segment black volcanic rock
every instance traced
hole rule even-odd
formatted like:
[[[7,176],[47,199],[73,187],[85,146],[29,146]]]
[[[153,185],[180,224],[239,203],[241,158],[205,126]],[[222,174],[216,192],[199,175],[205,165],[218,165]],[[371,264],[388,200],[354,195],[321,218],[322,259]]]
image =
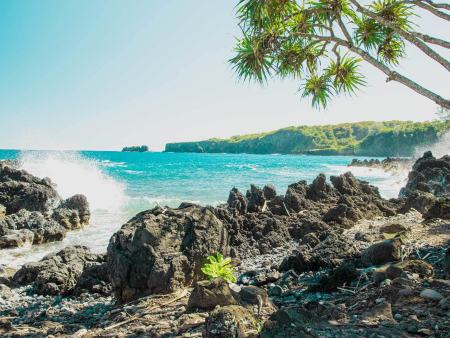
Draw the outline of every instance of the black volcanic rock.
[[[408,181],[405,187],[400,191],[400,197],[408,197],[412,196],[414,192],[423,192],[432,194],[439,197],[450,197],[450,156],[446,155],[438,159],[434,157],[431,151],[426,151],[422,157],[417,160],[408,176]]]
[[[111,237],[107,253],[107,260],[109,273],[116,297],[120,301],[128,301],[154,293],[169,292],[192,285],[197,281],[205,277],[201,269],[207,261],[206,258],[219,252],[228,257],[230,252],[228,230],[224,225],[215,215],[213,209],[201,207],[193,204],[184,203],[178,208],[164,211],[157,208],[140,213],[133,218]]]
[[[17,170],[7,166],[2,166],[0,169],[0,204],[4,205],[7,210],[7,214],[12,214],[17,212],[22,209],[30,211],[38,211],[43,213],[51,211],[60,205],[62,200],[58,193],[52,186],[51,182],[49,178],[40,179],[30,174],[24,170]]]

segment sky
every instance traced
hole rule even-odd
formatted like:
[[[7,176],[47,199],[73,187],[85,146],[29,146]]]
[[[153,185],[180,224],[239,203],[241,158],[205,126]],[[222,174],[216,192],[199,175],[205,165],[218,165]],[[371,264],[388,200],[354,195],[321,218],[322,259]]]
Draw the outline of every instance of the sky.
[[[121,150],[123,146],[148,145],[151,150],[161,151],[168,142],[196,141],[214,137],[225,138],[238,135],[269,131],[289,126],[334,124],[347,122],[395,120],[425,121],[435,119],[436,104],[398,83],[386,83],[384,74],[368,64],[362,68],[370,84],[356,97],[337,97],[326,111],[313,110],[309,101],[297,94],[298,82],[271,80],[266,87],[238,82],[227,62],[234,55],[232,50],[240,33],[235,16],[236,0],[136,0],[130,1],[114,0],[40,1],[4,0],[0,2],[0,149],[113,150]],[[450,91],[450,74],[441,66],[413,47],[408,47],[408,57],[398,71],[446,98]],[[445,39],[450,35],[450,26],[445,21],[421,12],[419,31]],[[432,47],[450,59],[450,51]]]

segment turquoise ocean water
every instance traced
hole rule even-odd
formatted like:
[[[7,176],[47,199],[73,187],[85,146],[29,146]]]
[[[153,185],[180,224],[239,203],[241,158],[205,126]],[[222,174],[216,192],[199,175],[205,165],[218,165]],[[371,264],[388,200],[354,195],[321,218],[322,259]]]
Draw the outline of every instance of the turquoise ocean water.
[[[130,153],[95,151],[32,151],[0,150],[0,159],[18,158],[22,160],[25,169],[38,177],[49,177],[57,186],[58,193],[64,198],[80,193],[87,196],[92,213],[90,225],[81,230],[69,232],[64,242],[0,251],[0,262],[16,268],[25,262],[38,260],[48,253],[70,244],[89,245],[94,252],[105,252],[110,236],[123,224],[137,213],[154,207],[156,203],[176,207],[183,201],[215,206],[226,202],[229,192],[233,187],[237,187],[244,193],[252,183],[262,187],[266,184],[272,184],[277,188],[278,194],[284,194],[288,185],[301,180],[312,181],[321,171],[328,176],[338,175],[351,170],[355,176],[379,187],[381,195],[386,198],[396,197],[401,187],[405,184],[406,174],[394,175],[375,169],[345,167],[353,157],[337,156],[293,156],[285,155],[215,154],[141,153]]]

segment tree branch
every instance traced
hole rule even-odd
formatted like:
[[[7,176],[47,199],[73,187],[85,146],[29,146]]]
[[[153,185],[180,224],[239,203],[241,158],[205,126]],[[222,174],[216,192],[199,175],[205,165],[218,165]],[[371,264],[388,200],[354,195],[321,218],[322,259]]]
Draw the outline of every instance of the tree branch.
[[[406,2],[409,3],[414,4],[424,9],[445,20],[450,21],[450,15],[436,9],[437,8],[443,8],[449,10],[450,10],[450,5],[440,4],[438,5],[445,6],[443,5],[448,6],[448,8],[442,7],[437,7],[432,5],[428,5],[423,3],[419,0],[413,0]],[[430,0],[429,3],[433,3]]]
[[[361,56],[366,61],[383,72],[388,76],[387,81],[395,81],[401,83],[419,94],[428,98],[437,104],[450,110],[450,100],[447,100],[433,92],[421,86],[415,82],[394,71],[373,57],[368,53],[362,49],[340,38],[329,36],[321,36],[312,34],[300,33],[293,33],[297,36],[331,42],[334,42]]]
[[[363,7],[355,0],[348,0],[356,6],[358,11],[368,16],[377,21],[381,24],[394,30],[398,34],[413,44],[421,50],[431,58],[435,60],[450,72],[450,63],[444,58],[437,53],[427,45],[419,39],[415,37],[410,33],[402,29],[396,25],[388,21],[381,16]]]
[[[410,31],[409,33],[422,40],[425,42],[441,46],[442,47],[450,49],[450,42],[436,38],[421,33],[415,32]]]
[[[450,11],[450,5],[448,4],[441,3],[443,4],[438,3],[434,3],[430,0],[421,0],[426,2],[430,5],[436,8],[440,8],[445,9]]]

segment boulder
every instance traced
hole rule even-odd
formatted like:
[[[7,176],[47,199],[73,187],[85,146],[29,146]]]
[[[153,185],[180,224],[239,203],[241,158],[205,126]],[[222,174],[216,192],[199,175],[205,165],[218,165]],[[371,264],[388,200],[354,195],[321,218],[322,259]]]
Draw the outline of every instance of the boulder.
[[[426,213],[429,208],[436,202],[436,196],[431,193],[424,192],[420,191],[411,192],[407,198],[396,200],[402,205],[397,211],[397,213],[404,214],[408,213],[412,209],[414,209],[421,213]]]
[[[247,209],[248,212],[261,212],[265,204],[265,202],[264,193],[262,189],[257,186],[252,184],[251,189],[247,191],[246,196],[248,200],[248,204]]]
[[[0,204],[0,218],[3,217],[7,216],[6,215],[6,207]]]
[[[7,286],[3,284],[0,284],[0,298],[7,299],[9,299],[13,295],[10,288]]]
[[[384,264],[388,262],[392,262],[397,261],[401,259],[401,247],[404,243],[404,240],[402,236],[396,236],[395,238],[389,239],[385,241],[374,244],[368,248],[361,254],[361,258],[364,265],[368,267],[374,265],[380,265]]]
[[[266,185],[263,189],[264,194],[264,198],[268,200],[274,199],[277,195],[276,188],[272,185],[268,184],[270,185]]]
[[[444,196],[442,197],[450,196],[450,156],[446,155],[439,159],[436,159],[433,155],[431,151],[426,151],[422,157],[417,160],[408,176],[408,181],[405,187],[400,192],[400,197],[410,197],[413,193],[418,191],[432,194],[436,196]]]
[[[31,231],[33,235],[32,244],[40,244],[49,242],[60,241],[64,239],[66,235],[67,230],[54,220],[43,215],[39,212],[34,211],[32,212],[23,209],[16,213],[0,219],[0,236],[4,235],[11,231],[24,230]]]
[[[389,266],[386,270],[386,277],[393,280],[394,279],[403,276],[401,275],[405,272],[417,273],[422,279],[426,277],[431,278],[434,276],[434,270],[432,266],[428,263],[422,260],[406,260],[404,261],[398,262]]]
[[[244,286],[243,288],[242,286],[240,293],[239,293],[242,299],[243,300],[249,303],[257,305],[262,305],[260,306],[265,307],[269,305],[268,295],[266,291],[264,289],[254,286]]]
[[[207,257],[218,252],[227,257],[230,253],[228,230],[220,220],[216,217],[213,208],[206,208],[187,203],[182,203],[179,208],[164,211],[158,207],[138,214],[127,223],[111,237],[107,252],[107,260],[109,275],[118,301],[130,301],[154,293],[161,293],[172,292],[178,289],[194,285],[196,281],[203,279],[204,275],[201,269],[207,261]]]
[[[446,220],[450,219],[450,198],[438,198],[434,204],[429,207],[423,215],[424,219],[428,220],[437,218]]]
[[[366,317],[366,319],[373,320],[378,320],[387,321],[392,323],[396,323],[393,317],[391,305],[390,303],[384,301],[379,304],[375,305]]]
[[[248,202],[247,198],[236,188],[233,188],[230,192],[227,203],[231,208],[236,210],[239,214],[245,214],[247,210]]]
[[[272,338],[301,337],[307,338],[311,328],[316,328],[319,324],[319,317],[314,313],[303,308],[289,308],[287,309],[281,309],[270,316],[268,320],[264,323],[262,331],[260,335],[261,338]]]
[[[397,233],[408,230],[408,229],[404,224],[400,223],[394,223],[396,222],[380,227],[380,232],[383,233]]]
[[[14,275],[11,284],[14,286],[30,284],[34,284],[36,293],[49,295],[62,294],[70,288],[75,285],[77,280],[81,275],[86,266],[91,262],[97,262],[101,259],[101,255],[95,255],[91,253],[89,248],[84,246],[68,246],[58,252],[51,253],[38,262],[28,263],[24,264]]]
[[[224,306],[232,305],[236,305],[237,303],[232,294],[229,286],[227,281],[223,278],[215,278],[210,280],[198,281],[193,290],[189,298],[188,303],[188,309],[192,310],[197,308],[209,310],[214,309],[217,305]]]
[[[85,225],[89,224],[90,217],[90,213],[89,204],[85,195],[75,195],[65,200],[58,208],[53,210],[52,218],[56,221],[66,229],[69,230],[73,230],[81,228]]]
[[[259,322],[252,312],[243,307],[234,305],[221,307],[212,311],[206,321],[206,338],[224,338],[257,337],[259,333]]]
[[[34,235],[32,231],[25,229],[20,230],[7,230],[4,235],[0,237],[0,248],[4,248],[25,247],[30,247],[33,243]]]
[[[101,257],[97,258],[97,261],[93,262],[88,262],[79,278],[77,280],[76,285],[75,294],[80,294],[85,291],[107,295],[111,294],[112,290],[112,286],[109,279],[106,262],[104,262],[106,259],[106,255],[102,255]]]
[[[450,297],[446,297],[448,298],[443,298],[439,303],[439,307],[443,310],[450,310]]]
[[[286,271],[293,269],[298,272],[312,271],[316,271],[322,268],[333,268],[337,267],[347,258],[358,258],[361,254],[359,247],[354,242],[339,234],[330,234],[321,242],[311,250],[305,245],[300,246],[296,255],[289,256],[283,260],[279,268],[280,271]]]
[[[420,293],[420,297],[428,300],[435,301],[439,301],[443,299],[444,297],[439,293],[431,289],[425,289]]]
[[[12,214],[17,212],[22,209],[30,211],[38,211],[44,213],[48,212],[59,206],[62,200],[58,193],[53,187],[49,178],[40,179],[30,174],[24,170],[17,170],[5,165],[0,170],[0,204],[5,205],[8,214]]]

